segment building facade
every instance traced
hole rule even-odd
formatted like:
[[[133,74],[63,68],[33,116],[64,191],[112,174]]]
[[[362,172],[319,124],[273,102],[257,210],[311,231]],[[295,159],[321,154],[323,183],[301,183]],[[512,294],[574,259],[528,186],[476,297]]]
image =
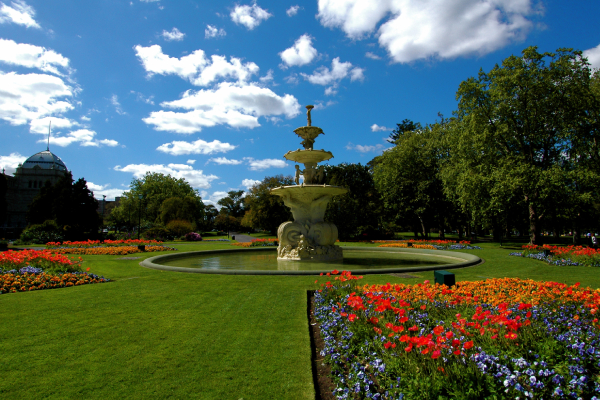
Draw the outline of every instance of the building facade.
[[[13,176],[5,175],[7,182],[7,192],[6,196],[7,208],[7,217],[3,227],[3,237],[11,238],[15,238],[19,236],[21,231],[27,226],[27,213],[28,207],[39,192],[47,183],[53,185],[69,171],[63,161],[57,156],[48,150],[35,154],[27,159],[23,164],[19,164]]]

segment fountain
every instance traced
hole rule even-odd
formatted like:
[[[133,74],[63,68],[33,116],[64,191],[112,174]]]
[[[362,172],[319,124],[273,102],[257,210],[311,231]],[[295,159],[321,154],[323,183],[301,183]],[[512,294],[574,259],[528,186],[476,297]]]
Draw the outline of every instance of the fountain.
[[[343,259],[342,249],[335,244],[338,237],[337,227],[332,223],[323,221],[328,202],[335,196],[346,193],[349,189],[324,184],[324,166],[317,167],[318,163],[333,158],[333,153],[323,150],[317,150],[313,148],[316,137],[324,133],[321,128],[311,125],[311,111],[315,106],[307,105],[307,126],[297,128],[293,131],[302,139],[303,150],[288,151],[283,157],[288,160],[303,164],[305,169],[301,170],[299,164],[295,165],[295,185],[278,187],[271,190],[271,194],[279,196],[283,199],[284,204],[291,209],[294,221],[288,221],[281,224],[278,229],[278,238],[279,244],[277,252],[277,260],[322,261],[333,261]],[[304,179],[300,185],[300,174]]]

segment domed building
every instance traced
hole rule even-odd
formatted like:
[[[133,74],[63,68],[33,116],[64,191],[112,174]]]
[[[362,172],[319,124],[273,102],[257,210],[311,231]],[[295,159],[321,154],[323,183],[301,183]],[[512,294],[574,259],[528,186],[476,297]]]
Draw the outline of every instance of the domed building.
[[[7,182],[7,193],[6,197],[7,205],[7,217],[3,229],[5,235],[12,236],[17,236],[27,225],[27,209],[42,187],[48,183],[52,185],[68,172],[67,167],[61,159],[47,149],[33,155],[17,167],[14,176],[5,175]]]

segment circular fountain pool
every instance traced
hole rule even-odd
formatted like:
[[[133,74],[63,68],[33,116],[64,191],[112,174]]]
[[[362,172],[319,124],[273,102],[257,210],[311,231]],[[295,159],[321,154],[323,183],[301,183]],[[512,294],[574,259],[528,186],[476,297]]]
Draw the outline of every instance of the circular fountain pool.
[[[252,275],[311,275],[329,272],[335,269],[340,270],[350,270],[354,274],[379,274],[423,271],[466,267],[480,263],[481,259],[474,255],[452,251],[426,250],[422,249],[400,248],[343,247],[344,260],[335,262],[317,262],[309,261],[277,260],[276,247],[271,248],[260,248],[200,251],[169,254],[152,257],[145,260],[140,264],[145,267],[162,270],[183,272]]]

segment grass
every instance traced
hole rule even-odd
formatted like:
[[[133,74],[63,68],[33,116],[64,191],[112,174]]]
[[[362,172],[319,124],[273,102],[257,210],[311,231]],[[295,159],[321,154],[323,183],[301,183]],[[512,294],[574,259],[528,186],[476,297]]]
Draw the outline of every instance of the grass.
[[[144,269],[137,264],[143,259],[157,254],[131,254],[135,261],[113,256],[84,256],[83,269],[90,267],[90,272],[109,277],[115,282],[54,290],[0,295],[0,355],[0,397],[15,399],[46,398],[75,398],[98,399],[122,398],[275,399],[314,399],[306,305],[306,291],[316,288],[314,277],[258,276],[228,276],[176,273]],[[599,271],[584,267],[553,267],[536,260],[508,256],[509,251],[491,243],[482,243],[483,250],[466,251],[485,258],[485,263],[476,267],[454,270],[457,280],[476,280],[506,276],[573,283],[580,282],[583,286],[600,287]],[[411,273],[419,278],[403,279],[387,275],[365,276],[364,283],[414,283],[433,278],[433,272]],[[227,243],[192,243],[180,249],[186,251],[232,247]]]

